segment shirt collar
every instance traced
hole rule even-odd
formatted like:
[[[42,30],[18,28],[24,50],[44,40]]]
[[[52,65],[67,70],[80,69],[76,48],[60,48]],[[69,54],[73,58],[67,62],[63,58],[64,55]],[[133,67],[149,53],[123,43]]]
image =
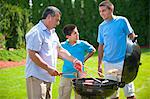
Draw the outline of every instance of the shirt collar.
[[[39,22],[39,24],[40,26],[43,31],[47,31],[46,30],[50,32],[51,33],[55,33],[55,28],[54,28],[50,30],[48,30],[48,29],[44,24],[41,19]]]
[[[80,43],[80,40],[76,40],[78,41],[74,44],[72,46],[76,45]],[[67,44],[71,45],[69,42],[68,38],[66,41]]]
[[[39,22],[39,24],[43,31],[44,30],[49,30],[47,28],[42,21],[41,19]]]
[[[103,21],[107,23],[111,22],[117,18],[118,17],[114,15],[113,14],[112,19],[108,20]]]

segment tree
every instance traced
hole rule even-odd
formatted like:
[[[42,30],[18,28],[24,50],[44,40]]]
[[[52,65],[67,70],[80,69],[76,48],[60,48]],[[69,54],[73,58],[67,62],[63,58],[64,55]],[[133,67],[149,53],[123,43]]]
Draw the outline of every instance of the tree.
[[[84,31],[81,32],[84,32],[84,39],[85,39],[91,43],[95,45],[97,45],[97,36],[98,32],[97,34],[98,27],[100,20],[99,12],[98,9],[98,5],[96,1],[94,0],[84,0],[84,6],[83,11],[84,9],[83,18],[84,22],[82,23],[84,23],[83,27]]]
[[[28,10],[24,9],[24,11],[22,8],[9,4],[4,3],[1,8],[0,10],[1,14],[0,25],[0,33],[2,33],[5,38],[5,46],[7,49],[12,48],[20,48],[25,46],[24,37],[25,34],[28,29],[30,24],[28,19],[29,15]]]
[[[141,46],[142,45],[148,45],[150,44],[149,39],[149,21],[146,20],[149,20],[149,14],[148,16],[149,10],[149,6],[146,4],[149,4],[148,0],[145,0],[143,3],[143,0],[130,0],[132,1],[126,0],[113,0],[114,5],[115,3],[116,10],[115,8],[115,13],[118,15],[122,15],[128,18],[129,21],[134,30],[135,33],[139,36],[138,40]]]

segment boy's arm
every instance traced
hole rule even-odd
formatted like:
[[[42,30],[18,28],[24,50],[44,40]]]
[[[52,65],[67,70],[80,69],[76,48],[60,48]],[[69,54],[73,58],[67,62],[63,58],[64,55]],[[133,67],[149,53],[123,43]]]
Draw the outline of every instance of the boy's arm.
[[[95,47],[92,52],[88,53],[85,57],[84,62],[85,63],[96,51]]]

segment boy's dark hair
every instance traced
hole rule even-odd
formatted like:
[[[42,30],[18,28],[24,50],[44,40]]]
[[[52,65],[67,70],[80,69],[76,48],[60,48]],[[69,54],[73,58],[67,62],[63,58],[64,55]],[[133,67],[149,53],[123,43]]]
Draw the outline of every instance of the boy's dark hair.
[[[114,9],[114,5],[108,0],[104,1],[102,1],[99,5],[99,7],[104,6],[105,6],[109,9],[113,9],[112,10]]]
[[[44,10],[42,15],[42,19],[46,19],[46,17],[50,14],[53,18],[57,12],[60,13],[61,16],[61,11],[57,8],[53,6],[47,6],[49,7],[45,8],[45,10]]]
[[[66,35],[64,36],[69,35],[70,36],[72,32],[77,26],[73,24],[68,24],[66,25],[65,25],[63,29],[63,33]]]

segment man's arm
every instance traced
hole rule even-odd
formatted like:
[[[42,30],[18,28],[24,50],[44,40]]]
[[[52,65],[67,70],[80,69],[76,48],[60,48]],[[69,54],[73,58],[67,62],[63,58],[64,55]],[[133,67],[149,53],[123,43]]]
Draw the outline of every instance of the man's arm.
[[[56,69],[51,66],[50,66],[42,59],[38,53],[39,52],[37,52],[33,50],[28,50],[29,56],[34,63],[38,66],[46,70],[51,76],[55,76],[59,75],[59,73]]]
[[[58,47],[58,54],[60,58],[70,60],[68,61],[73,62],[75,68],[79,71],[83,70],[82,69],[82,62],[72,56],[71,55],[68,51],[61,47]]]
[[[98,72],[100,72],[99,75],[102,76],[100,73],[102,73],[102,64],[103,52],[103,45],[99,44],[98,51]]]
[[[68,51],[61,47],[59,47],[58,50],[58,54],[59,58],[63,59],[63,58],[68,60],[72,62],[76,59],[75,58],[71,56],[71,55]]]

